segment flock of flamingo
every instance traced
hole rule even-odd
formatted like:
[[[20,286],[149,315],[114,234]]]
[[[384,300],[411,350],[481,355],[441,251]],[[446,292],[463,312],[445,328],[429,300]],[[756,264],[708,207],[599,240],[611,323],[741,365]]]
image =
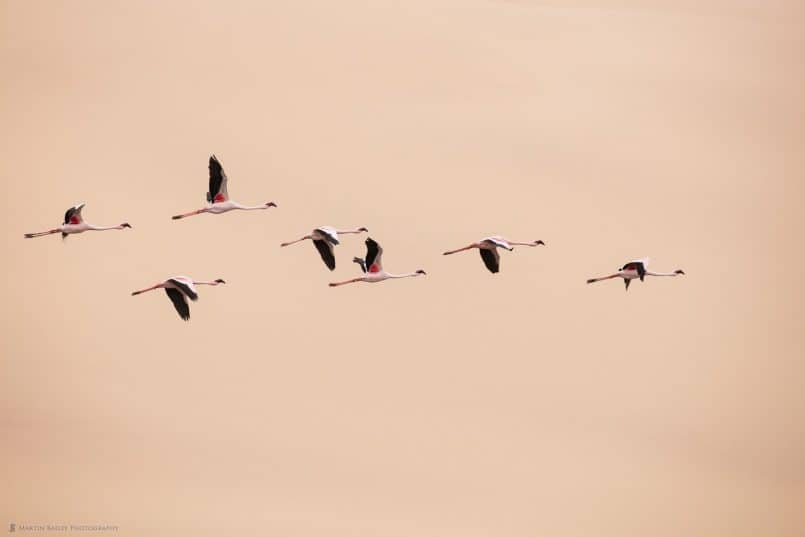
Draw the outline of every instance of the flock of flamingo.
[[[213,154],[209,160],[209,188],[207,194],[207,206],[190,212],[173,216],[174,220],[205,213],[220,214],[235,210],[264,210],[278,206],[273,202],[252,206],[245,206],[230,199],[227,187],[228,180],[221,164]],[[210,281],[196,281],[186,276],[174,276],[152,286],[132,292],[133,296],[157,289],[164,289],[182,320],[189,320],[190,312],[187,300],[196,301],[199,297],[195,286],[206,285],[215,286],[226,283],[221,278]],[[427,273],[421,269],[406,273],[396,274],[385,271],[382,265],[382,248],[373,238],[366,238],[366,254],[364,258],[356,257],[352,260],[360,266],[363,276],[329,284],[333,287],[359,282],[377,283],[386,280],[421,276]],[[332,271],[336,265],[334,247],[339,244],[339,235],[358,234],[369,231],[366,227],[342,230],[327,226],[321,226],[301,238],[279,245],[284,247],[308,240],[312,241],[325,265]],[[445,256],[477,248],[486,267],[491,273],[499,273],[500,265],[499,248],[511,251],[517,246],[533,247],[546,244],[541,240],[526,242],[511,241],[498,236],[491,236],[458,249],[444,252]],[[24,234],[26,239],[60,233],[62,238],[87,231],[97,231],[130,229],[131,225],[125,222],[115,226],[95,226],[86,222],[82,214],[85,204],[80,204],[65,211],[63,224],[56,228],[41,232]],[[588,279],[587,284],[622,277],[627,291],[633,279],[644,280],[645,276],[672,277],[685,274],[681,269],[666,273],[651,272],[647,269],[648,257],[627,262],[614,273],[606,276]]]

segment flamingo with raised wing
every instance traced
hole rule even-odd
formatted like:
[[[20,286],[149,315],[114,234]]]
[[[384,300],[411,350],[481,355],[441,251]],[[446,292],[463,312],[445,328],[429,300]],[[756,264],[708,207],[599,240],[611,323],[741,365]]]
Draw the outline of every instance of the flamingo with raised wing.
[[[125,222],[116,226],[100,227],[88,223],[83,219],[82,212],[85,202],[68,209],[65,213],[64,218],[64,223],[58,227],[44,232],[26,233],[24,238],[33,238],[57,233],[61,232],[62,238],[66,238],[68,235],[82,233],[86,231],[94,231],[119,230],[131,228],[131,225]]]
[[[234,210],[263,210],[278,206],[273,202],[268,202],[262,205],[252,206],[245,206],[239,203],[230,200],[227,188],[228,179],[220,163],[214,154],[209,158],[209,188],[207,194],[207,207],[186,213],[173,216],[174,220],[205,213],[220,214]]]
[[[410,273],[396,274],[386,272],[382,266],[382,258],[383,250],[377,242],[368,237],[365,242],[367,250],[366,256],[362,261],[359,257],[354,259],[361,267],[365,274],[365,276],[340,282],[329,283],[329,286],[334,287],[357,282],[362,282],[375,283],[391,279],[398,279],[426,275],[425,271],[420,269]]]

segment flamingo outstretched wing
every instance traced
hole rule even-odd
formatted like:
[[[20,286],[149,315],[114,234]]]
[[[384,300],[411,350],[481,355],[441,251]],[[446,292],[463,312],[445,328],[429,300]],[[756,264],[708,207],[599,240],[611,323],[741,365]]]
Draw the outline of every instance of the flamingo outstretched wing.
[[[212,155],[209,160],[209,189],[207,195],[207,201],[210,203],[217,203],[229,200],[227,188],[227,177],[222,166],[215,155]]]
[[[174,288],[165,288],[165,291],[173,304],[177,312],[182,319],[186,321],[190,319],[190,313],[189,306],[186,300],[184,293],[178,289]]]
[[[374,273],[382,271],[382,263],[381,259],[383,251],[382,247],[377,242],[370,238],[367,238],[365,242],[367,249],[367,253],[365,259],[365,264],[369,273]]]
[[[325,264],[331,271],[335,269],[336,263],[334,255],[333,248],[332,244],[326,240],[314,239],[313,242],[321,257]]]
[[[195,287],[192,280],[189,278],[181,276],[177,276],[167,280],[171,283],[177,288],[186,296],[192,300],[195,301],[199,298]]]
[[[490,243],[496,246],[504,248],[504,249],[511,250],[512,248],[508,241],[507,241],[501,237],[497,236],[493,236],[491,237],[485,238],[482,242]]]
[[[481,257],[484,263],[490,272],[495,273],[499,272],[499,260],[500,262],[499,254],[496,248],[492,249],[480,248],[479,251]]]
[[[644,258],[633,260],[629,262],[623,266],[623,270],[636,270],[641,281],[643,281],[646,273],[646,267],[649,261],[649,257],[644,257]]]
[[[317,232],[324,237],[326,241],[334,245],[340,244],[337,231],[333,228],[329,226],[323,226],[318,228],[313,231]]]
[[[82,211],[86,203],[82,203],[70,208],[65,212],[64,219],[64,224],[79,224],[83,222]]]

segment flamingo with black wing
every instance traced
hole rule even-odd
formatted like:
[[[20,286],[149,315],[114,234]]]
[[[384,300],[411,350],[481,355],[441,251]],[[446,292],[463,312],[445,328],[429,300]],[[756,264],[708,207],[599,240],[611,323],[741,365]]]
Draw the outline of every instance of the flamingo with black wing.
[[[61,233],[63,239],[71,234],[76,234],[88,231],[120,230],[131,228],[131,225],[125,222],[116,226],[111,226],[105,227],[99,226],[95,226],[86,222],[83,218],[82,213],[85,203],[80,204],[70,208],[65,212],[63,225],[45,232],[26,233],[24,238],[33,238],[57,233]]]
[[[174,220],[205,213],[220,214],[234,210],[263,210],[278,206],[273,202],[268,202],[264,204],[255,206],[245,206],[230,199],[228,192],[228,180],[222,166],[214,154],[209,159],[209,188],[206,196],[208,204],[206,207],[187,213],[176,215],[171,218]]]
[[[173,304],[177,312],[182,319],[186,321],[190,319],[190,311],[187,299],[194,301],[198,300],[198,295],[195,285],[206,285],[215,286],[226,283],[223,279],[217,279],[213,281],[195,281],[186,276],[174,276],[164,281],[147,288],[132,292],[132,297],[153,290],[163,288]]]
[[[587,282],[588,284],[615,278],[623,278],[626,290],[628,291],[631,281],[639,278],[642,282],[646,276],[667,277],[675,277],[686,273],[680,269],[667,273],[660,273],[649,271],[647,267],[649,261],[648,257],[630,261],[618,269],[616,273],[607,276],[588,279]]]
[[[459,249],[444,252],[443,255],[449,255],[472,249],[478,249],[481,257],[488,270],[492,273],[497,273],[500,269],[500,257],[498,252],[498,248],[502,248],[509,251],[513,251],[515,245],[520,245],[532,247],[546,244],[541,240],[537,240],[530,242],[518,242],[510,241],[499,236],[492,236]]]
[[[340,230],[330,226],[322,226],[313,230],[311,234],[306,235],[296,240],[283,243],[279,246],[284,247],[306,240],[312,240],[324,263],[331,271],[335,269],[336,263],[334,252],[334,246],[340,244],[339,238],[339,234],[358,234],[369,230],[365,227],[359,227],[354,229]]]
[[[412,272],[399,274],[390,273],[385,271],[382,266],[382,259],[383,249],[377,242],[368,237],[365,242],[367,250],[365,259],[356,258],[353,260],[359,264],[366,276],[339,282],[330,283],[329,286],[334,287],[352,283],[360,282],[375,283],[391,279],[396,279],[421,276],[427,273],[421,269]]]

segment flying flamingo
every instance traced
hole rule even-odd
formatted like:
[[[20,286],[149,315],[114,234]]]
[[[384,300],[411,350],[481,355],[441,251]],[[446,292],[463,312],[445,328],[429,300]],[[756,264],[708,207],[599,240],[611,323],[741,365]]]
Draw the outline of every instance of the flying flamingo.
[[[321,257],[325,264],[331,271],[335,269],[336,263],[334,255],[333,247],[339,244],[338,234],[358,234],[362,232],[368,232],[367,227],[361,227],[350,230],[338,230],[329,226],[323,226],[314,229],[312,233],[290,242],[284,242],[279,246],[284,247],[309,239],[312,240]]]
[[[194,281],[186,276],[175,276],[166,280],[151,287],[132,292],[132,297],[155,289],[164,288],[167,294],[181,318],[186,321],[190,319],[190,311],[186,298],[196,301],[198,296],[195,285],[206,285],[215,286],[226,283],[223,279],[219,279],[209,282]]]
[[[520,245],[532,247],[545,244],[542,240],[538,240],[531,242],[516,242],[510,241],[498,236],[492,236],[459,249],[445,252],[443,255],[449,255],[475,248],[479,249],[480,255],[484,263],[490,272],[495,273],[499,272],[499,265],[500,261],[499,254],[497,250],[499,247],[511,251],[515,245]]]
[[[268,202],[262,205],[254,206],[245,206],[230,200],[227,189],[227,177],[220,163],[214,154],[209,158],[209,190],[207,194],[208,206],[188,213],[176,215],[171,218],[175,220],[198,214],[206,213],[219,214],[234,210],[262,210],[277,206],[275,202]]]
[[[417,270],[414,272],[402,274],[392,274],[385,271],[382,267],[381,261],[383,250],[377,242],[368,237],[365,242],[367,250],[365,259],[355,258],[354,262],[358,262],[366,275],[362,277],[352,279],[340,282],[330,283],[329,286],[334,287],[346,284],[358,282],[365,282],[374,283],[390,279],[394,279],[410,277],[414,277],[427,274],[424,270]]]
[[[686,274],[683,270],[678,269],[670,273],[657,273],[649,271],[645,268],[650,260],[647,256],[646,258],[630,261],[618,269],[616,273],[603,277],[587,279],[588,284],[596,282],[619,277],[624,279],[625,289],[628,290],[631,280],[638,278],[643,282],[645,276],[660,276],[673,277]]]
[[[57,228],[43,232],[31,233],[26,233],[24,238],[33,238],[61,232],[63,238],[70,234],[75,234],[84,232],[90,230],[98,231],[111,230],[115,229],[120,230],[132,227],[125,222],[117,226],[99,227],[86,223],[83,219],[82,213],[85,203],[82,203],[67,210],[64,217],[64,223]]]

